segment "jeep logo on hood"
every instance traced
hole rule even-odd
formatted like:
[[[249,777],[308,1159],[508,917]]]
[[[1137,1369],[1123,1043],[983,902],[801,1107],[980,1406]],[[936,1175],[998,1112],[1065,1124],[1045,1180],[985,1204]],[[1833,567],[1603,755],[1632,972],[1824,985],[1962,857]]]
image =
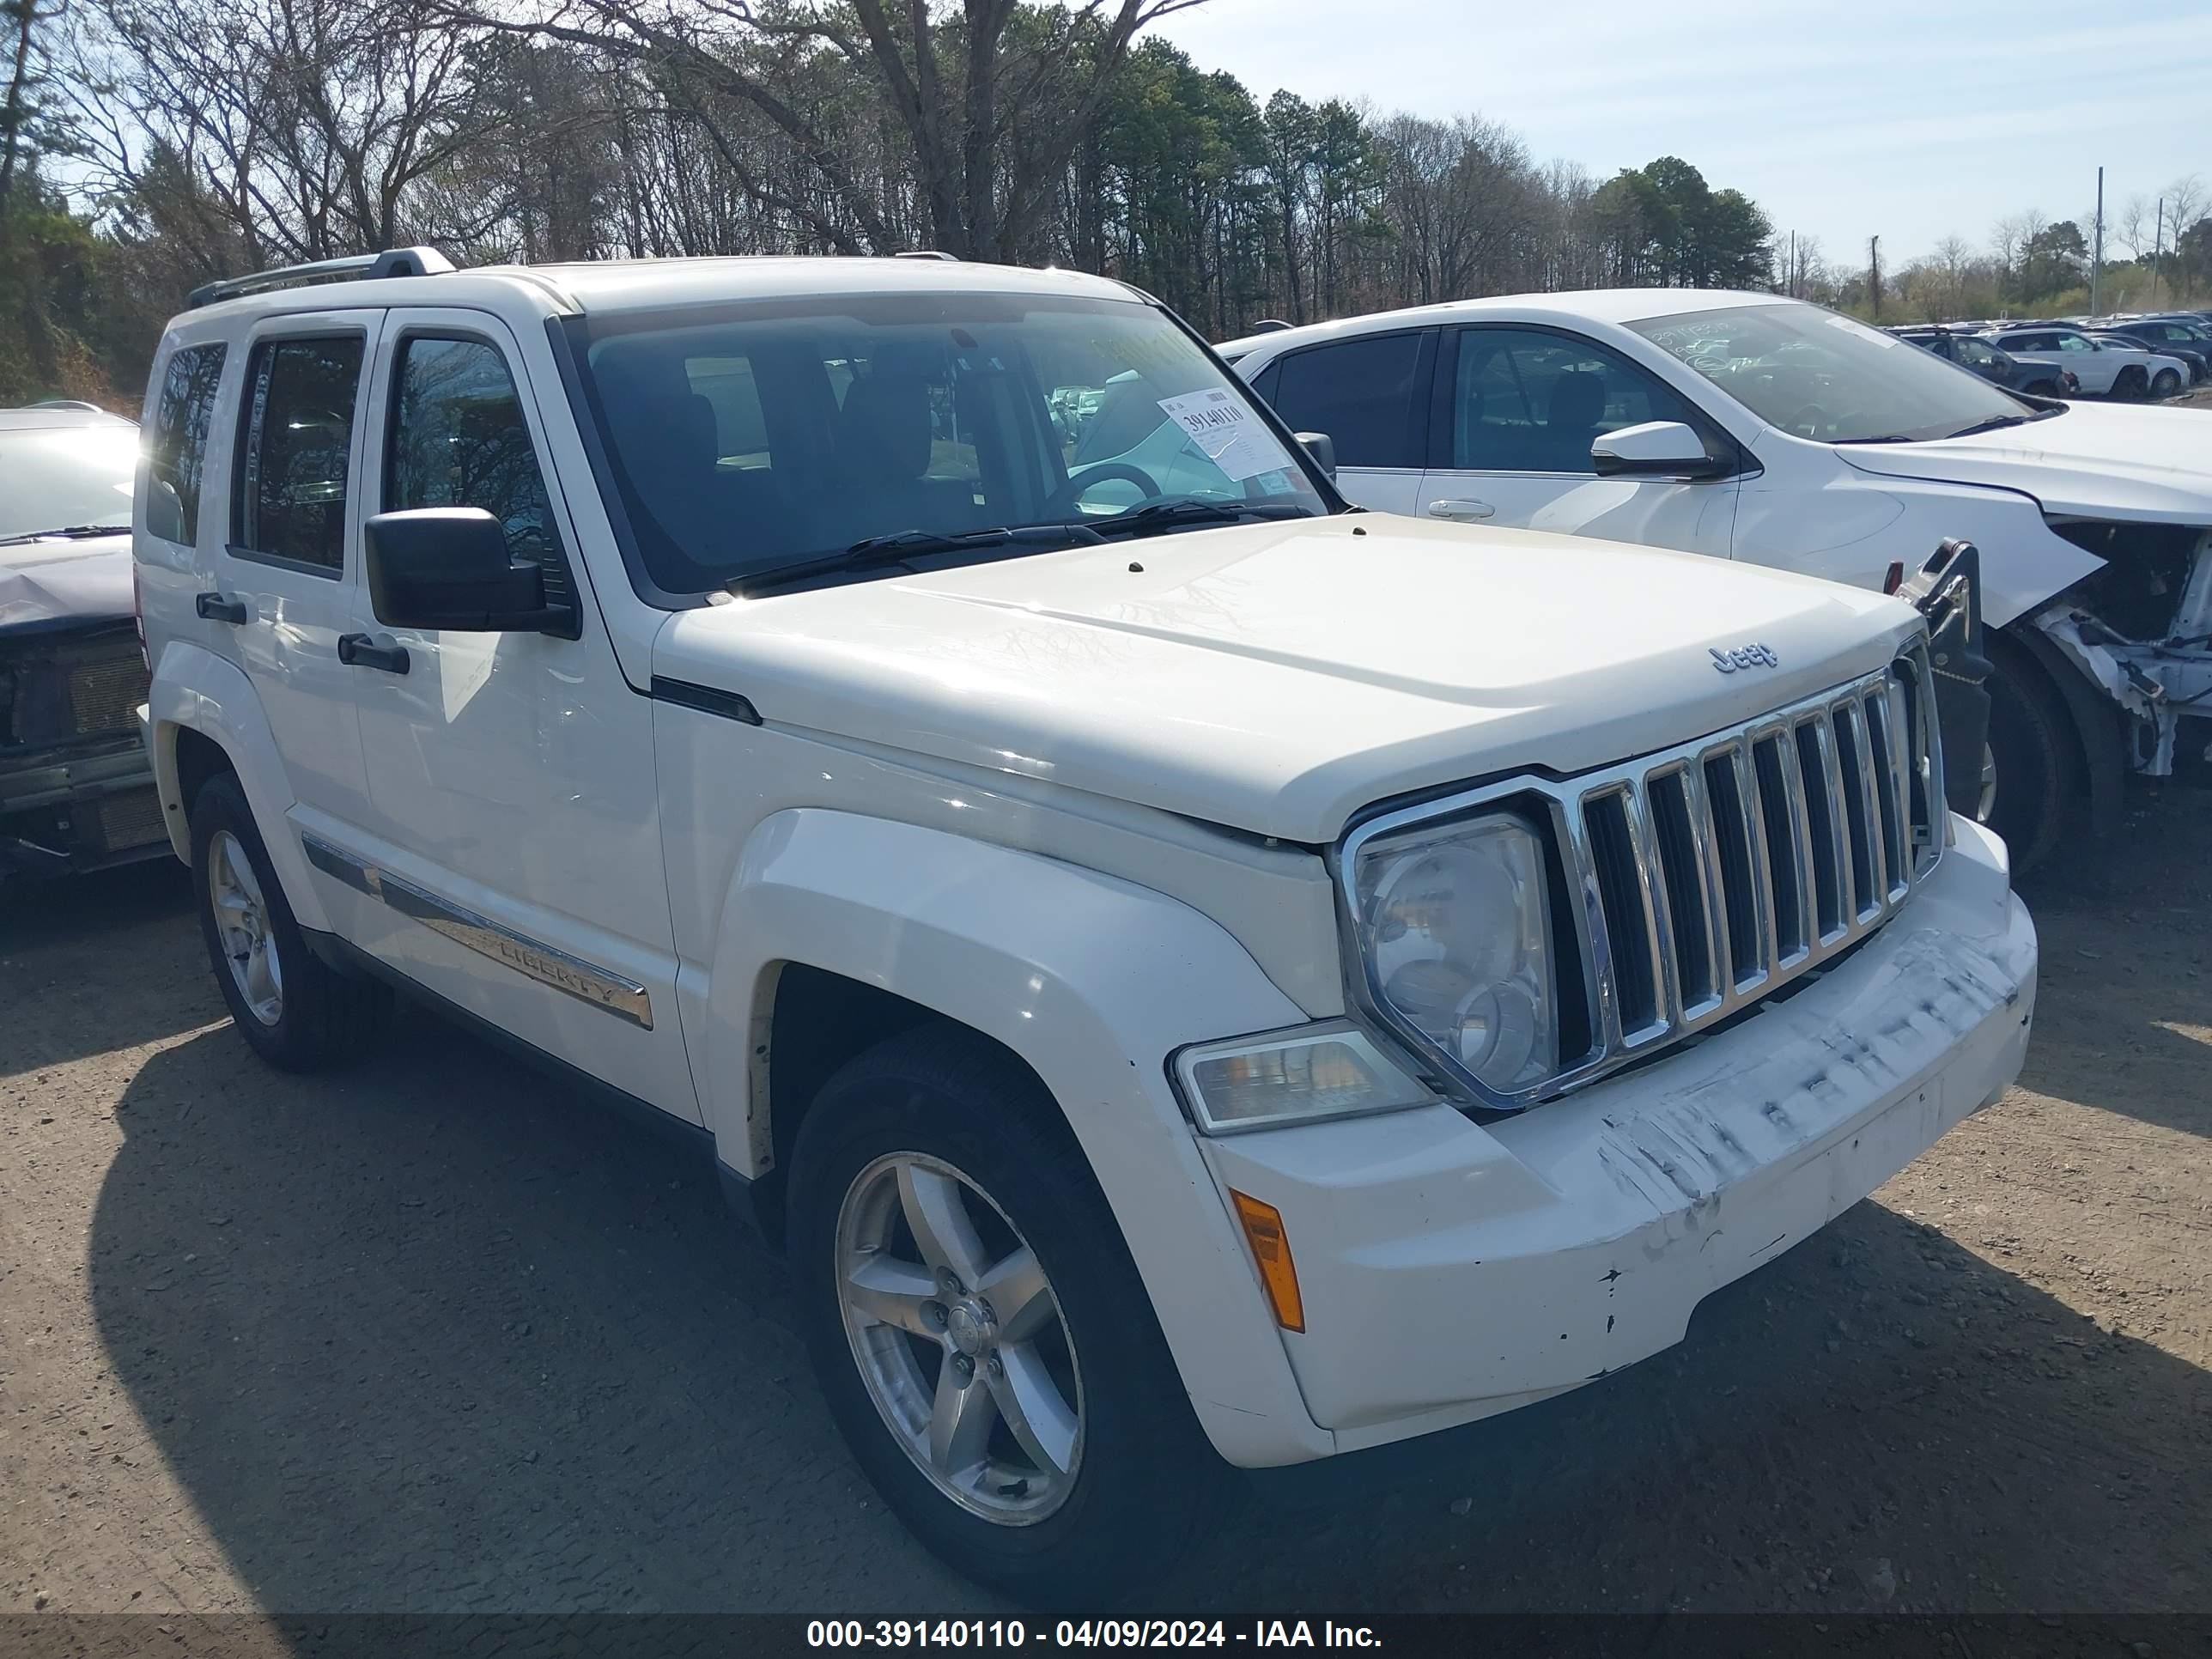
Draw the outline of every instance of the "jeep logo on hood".
[[[1709,647],[1709,653],[1717,672],[1727,674],[1757,666],[1777,667],[1780,665],[1778,654],[1768,645],[1761,642],[1725,650],[1719,647]]]

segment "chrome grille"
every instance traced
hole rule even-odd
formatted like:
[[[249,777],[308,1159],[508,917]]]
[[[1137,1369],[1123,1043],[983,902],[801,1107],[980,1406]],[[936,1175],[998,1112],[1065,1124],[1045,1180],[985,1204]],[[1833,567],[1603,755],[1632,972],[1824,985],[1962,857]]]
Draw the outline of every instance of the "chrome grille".
[[[1734,729],[1553,792],[1583,897],[1579,918],[1594,1020],[1591,1064],[1692,1031],[1756,1000],[1880,927],[1939,855],[1942,825],[1927,813],[1936,761],[1925,659],[1913,654],[1885,671]]]

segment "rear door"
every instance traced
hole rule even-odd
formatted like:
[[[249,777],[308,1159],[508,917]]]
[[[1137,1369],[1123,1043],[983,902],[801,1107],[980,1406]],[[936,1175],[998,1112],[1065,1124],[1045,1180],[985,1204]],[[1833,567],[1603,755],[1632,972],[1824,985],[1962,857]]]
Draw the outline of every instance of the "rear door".
[[[1590,457],[1592,442],[1606,433],[1651,422],[1681,422],[1705,435],[1710,453],[1730,457],[1734,446],[1678,393],[1640,367],[1583,337],[1556,330],[1513,325],[1474,325],[1448,330],[1437,370],[1439,416],[1431,427],[1431,463],[1419,489],[1420,511],[1428,518],[1589,536],[1723,556],[1730,552],[1737,492],[1734,477],[1698,482],[1673,478],[1599,477]]]
[[[267,319],[246,340],[226,539],[211,562],[212,586],[196,599],[215,647],[244,670],[253,685],[280,751],[295,803],[292,812],[299,829],[343,841],[351,837],[368,805],[351,671],[340,662],[338,640],[349,625],[359,571],[360,488],[365,450],[365,368],[382,327],[380,310],[349,310]],[[351,914],[343,895],[332,893],[338,917]]]
[[[487,313],[413,307],[393,311],[374,358],[370,395],[369,513],[438,507],[481,507],[506,526],[511,556],[541,565],[548,604],[570,606],[574,624],[556,632],[477,632],[394,627],[376,615],[370,585],[357,587],[349,632],[360,641],[349,674],[370,799],[349,877],[375,893],[360,940],[365,949],[451,1002],[629,1094],[695,1122],[699,1114],[674,1003],[674,950],[659,830],[651,700],[629,688],[596,605],[544,439],[545,411],[568,418],[558,396],[541,406],[515,336]]]
[[[1255,385],[1293,431],[1326,433],[1334,447],[1339,490],[1350,501],[1377,510],[1409,514],[1418,511],[1437,330],[1413,329],[1362,335],[1290,351],[1255,377]]]

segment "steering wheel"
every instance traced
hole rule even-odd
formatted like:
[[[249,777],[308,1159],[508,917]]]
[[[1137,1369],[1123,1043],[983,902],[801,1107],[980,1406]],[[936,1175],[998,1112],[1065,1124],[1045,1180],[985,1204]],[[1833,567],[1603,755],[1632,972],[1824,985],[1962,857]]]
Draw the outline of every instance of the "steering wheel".
[[[1117,461],[1104,461],[1070,476],[1043,505],[1042,516],[1057,517],[1074,511],[1081,495],[1094,484],[1115,477],[1138,484],[1146,499],[1160,495],[1159,486],[1152,477],[1136,466]]]
[[[1807,404],[1797,410],[1783,425],[1784,430],[1799,436],[1809,439],[1818,439],[1821,432],[1833,424],[1827,410],[1817,404]]]

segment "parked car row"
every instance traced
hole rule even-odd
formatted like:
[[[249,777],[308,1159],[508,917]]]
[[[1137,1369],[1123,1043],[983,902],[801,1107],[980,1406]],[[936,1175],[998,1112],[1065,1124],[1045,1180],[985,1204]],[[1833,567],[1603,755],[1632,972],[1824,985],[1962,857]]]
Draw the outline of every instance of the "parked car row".
[[[1292,428],[1330,435],[1343,492],[1368,507],[1422,518],[1560,532],[1768,564],[1871,588],[1947,536],[1967,538],[1982,550],[1994,698],[1978,816],[2002,831],[2021,869],[2046,859],[2073,824],[2111,825],[2126,774],[2169,775],[2185,728],[2203,742],[2212,696],[2212,427],[2196,411],[2056,402],[1984,383],[1968,336],[1946,331],[1933,352],[1819,307],[1767,295],[1625,290],[1470,301],[1256,334],[1219,349]],[[2036,326],[1999,332],[1993,343],[2019,365],[2081,367],[2082,391],[2110,391],[2148,355],[2094,343],[2077,330]]]
[[[1683,1340],[1699,1301],[1819,1229],[2018,1075],[2034,1012],[2037,944],[1997,836],[1946,805],[1979,802],[1975,557],[1938,540],[1963,532],[1990,547],[1990,618],[2009,624],[2100,562],[2045,526],[2007,468],[2009,424],[2075,421],[1825,312],[1741,295],[1581,295],[1366,319],[1231,348],[1302,437],[1164,307],[1109,279],[927,259],[714,260],[456,271],[426,249],[214,284],[168,326],[152,366],[133,529],[150,685],[143,719],[171,844],[189,864],[211,969],[246,1045],[278,1067],[336,1066],[385,1042],[391,990],[454,1010],[586,1088],[675,1125],[716,1166],[734,1207],[790,1258],[793,1313],[854,1458],[914,1533],[964,1571],[1028,1597],[1083,1606],[1205,1550],[1228,1469],[1300,1463],[1440,1430],[1574,1389]]]
[[[1897,326],[1886,331],[2002,387],[2046,397],[2072,397],[2081,390],[2078,377],[2069,369],[2039,361],[2032,362],[2016,358],[1978,334],[1941,325]]]
[[[2190,369],[2183,360],[2149,349],[2125,336],[2094,333],[2073,325],[2038,324],[1990,331],[1982,337],[2024,363],[2070,370],[2084,395],[2131,399],[2172,397],[2191,383]]]

